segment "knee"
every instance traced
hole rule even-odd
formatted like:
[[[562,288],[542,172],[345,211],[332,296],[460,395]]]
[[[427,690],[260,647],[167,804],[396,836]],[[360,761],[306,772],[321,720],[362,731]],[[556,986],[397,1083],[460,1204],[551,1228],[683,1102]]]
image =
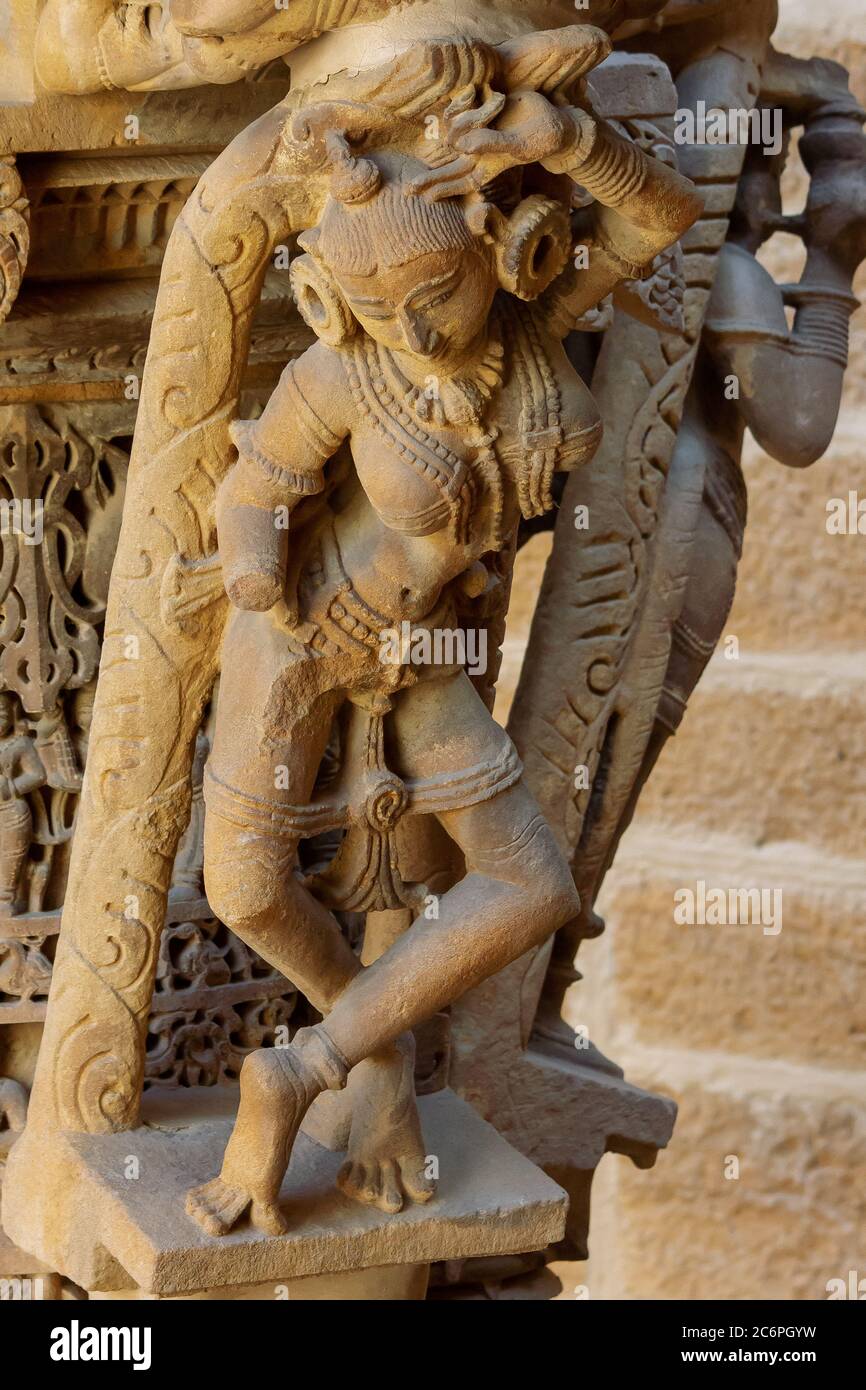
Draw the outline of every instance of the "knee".
[[[541,941],[580,913],[580,899],[569,867],[550,828],[540,814],[535,814],[519,839],[520,848],[508,856],[507,866],[501,863],[495,867],[488,863],[488,872],[510,883],[520,895],[523,910],[534,928],[533,934]]]
[[[544,825],[543,830],[540,834],[530,882],[536,912],[543,918],[546,928],[545,935],[557,930],[580,914],[581,902],[571,871],[548,826]]]
[[[242,885],[240,866],[227,864],[206,855],[204,866],[204,883],[207,900],[213,915],[232,928],[238,928],[251,918],[257,915],[253,907],[253,897],[257,897],[259,885],[251,885],[251,877],[248,870],[243,874]],[[255,888],[252,898],[248,890],[250,885]]]
[[[205,835],[204,876],[206,897],[214,915],[231,927],[254,926],[256,921],[270,916],[286,898],[291,865],[284,845],[271,837],[254,835],[218,818],[209,818]]]

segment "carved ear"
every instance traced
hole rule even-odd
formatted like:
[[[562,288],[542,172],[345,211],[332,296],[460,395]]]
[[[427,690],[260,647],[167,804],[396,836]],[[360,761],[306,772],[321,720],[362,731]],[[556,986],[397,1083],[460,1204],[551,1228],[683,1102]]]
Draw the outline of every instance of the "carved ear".
[[[290,268],[291,285],[297,307],[304,320],[323,342],[332,347],[342,347],[357,333],[358,325],[345,298],[330,271],[308,253],[295,259]]]
[[[533,300],[543,293],[564,269],[571,251],[572,237],[569,211],[563,204],[539,194],[534,194],[522,201],[509,219],[494,219],[495,245],[500,282],[503,288],[523,300]]]

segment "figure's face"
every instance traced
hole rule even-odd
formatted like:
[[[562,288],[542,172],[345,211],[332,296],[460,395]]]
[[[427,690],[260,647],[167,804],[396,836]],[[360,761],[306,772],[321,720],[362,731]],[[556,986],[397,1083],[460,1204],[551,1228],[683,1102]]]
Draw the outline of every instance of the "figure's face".
[[[488,318],[498,284],[493,264],[480,245],[478,251],[463,249],[427,253],[407,265],[370,276],[337,275],[338,282],[360,324],[375,341],[392,350],[407,353],[434,366],[458,358],[478,339]]]

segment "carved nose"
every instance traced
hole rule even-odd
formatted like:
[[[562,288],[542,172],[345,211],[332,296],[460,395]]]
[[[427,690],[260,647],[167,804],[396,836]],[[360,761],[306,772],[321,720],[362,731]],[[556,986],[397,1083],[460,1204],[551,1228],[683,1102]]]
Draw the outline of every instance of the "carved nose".
[[[404,310],[400,312],[400,322],[406,344],[411,351],[424,355],[429,355],[433,353],[438,345],[440,338],[437,332],[425,326],[422,320]]]

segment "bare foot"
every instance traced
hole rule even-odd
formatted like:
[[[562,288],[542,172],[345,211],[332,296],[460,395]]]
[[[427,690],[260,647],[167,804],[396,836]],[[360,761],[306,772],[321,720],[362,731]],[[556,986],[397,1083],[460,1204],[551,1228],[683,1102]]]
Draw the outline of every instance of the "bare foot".
[[[288,1226],[278,1206],[279,1191],[288,1165],[291,1150],[305,1112],[322,1086],[305,1060],[297,1038],[289,1049],[261,1049],[246,1058],[241,1071],[241,1096],[236,1122],[226,1150],[220,1176],[187,1193],[186,1213],[212,1236],[226,1235],[250,1207],[252,1223],[267,1235],[283,1234]]]
[[[243,1187],[233,1187],[219,1177],[189,1192],[186,1201],[186,1212],[211,1236],[222,1236],[228,1233],[250,1206],[253,1224],[264,1233],[271,1235],[283,1234],[289,1227],[277,1204],[264,1202],[254,1202],[251,1193]]]
[[[348,1196],[389,1213],[399,1213],[407,1200],[425,1204],[435,1193],[435,1181],[425,1174],[425,1149],[414,1091],[414,1038],[405,1034],[395,1045],[359,1063],[351,1073],[347,1089],[352,1108],[352,1118],[348,1156],[338,1175],[337,1184]]]

